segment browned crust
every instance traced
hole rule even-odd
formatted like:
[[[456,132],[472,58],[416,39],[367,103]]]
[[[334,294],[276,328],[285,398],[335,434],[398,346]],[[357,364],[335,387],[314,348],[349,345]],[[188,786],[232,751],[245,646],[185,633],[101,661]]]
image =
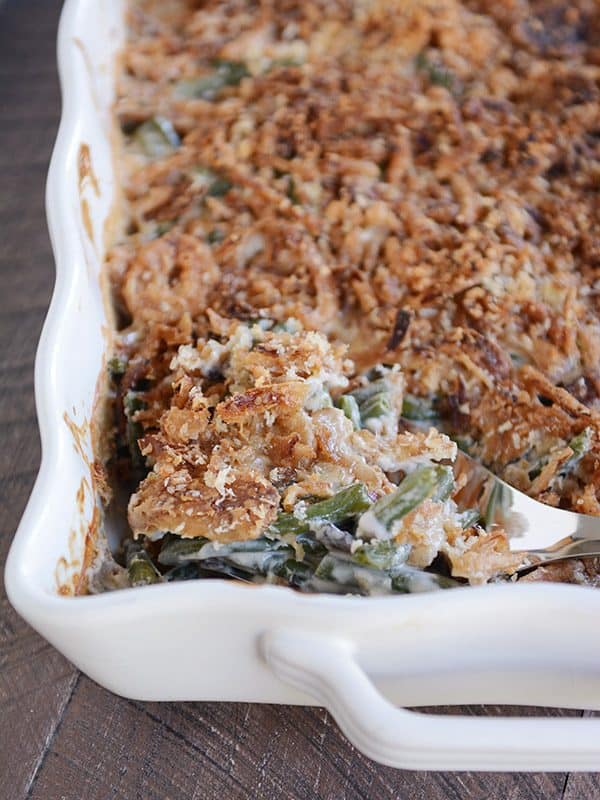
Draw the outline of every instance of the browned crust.
[[[130,145],[124,164],[125,195],[136,232],[123,239],[109,254],[108,270],[125,325],[121,345],[130,362],[127,380],[136,373],[152,385],[144,394],[147,408],[137,414],[156,473],[182,459],[193,483],[217,444],[244,456],[228,466],[243,471],[258,453],[295,480],[286,490],[291,498],[312,481],[307,471],[321,458],[340,466],[342,449],[327,410],[303,417],[291,384],[307,379],[298,364],[320,350],[313,341],[301,356],[285,351],[299,366],[291,379],[278,353],[261,346],[243,357],[246,385],[172,366],[180,346],[202,349],[212,335],[222,344],[235,330],[235,320],[295,318],[336,345],[347,342],[354,365],[338,365],[338,374],[353,376],[381,362],[401,365],[409,393],[435,400],[449,430],[470,439],[474,454],[508,480],[543,501],[589,513],[600,513],[600,322],[596,283],[600,254],[597,190],[600,156],[600,83],[599,14],[594,2],[494,4],[486,1],[376,2],[363,9],[350,2],[293,2],[282,6],[206,3],[201,8],[143,0],[133,4],[116,109],[122,122],[131,126],[157,113],[170,118],[183,139],[182,147],[160,159],[142,161]],[[251,75],[213,98],[185,99],[173,86],[210,70],[213,58],[247,61]],[[573,452],[568,443],[588,427],[593,441],[573,478],[560,479],[559,470]],[[214,197],[196,171],[199,165],[230,184]],[[201,388],[207,404],[194,410],[180,380]],[[386,491],[388,479],[368,455],[373,490]],[[279,55],[293,52],[300,63],[280,64]],[[155,491],[157,479],[151,476],[140,490]],[[355,451],[343,468],[358,471]],[[154,237],[157,222],[175,224]],[[274,410],[280,418],[265,439]]]

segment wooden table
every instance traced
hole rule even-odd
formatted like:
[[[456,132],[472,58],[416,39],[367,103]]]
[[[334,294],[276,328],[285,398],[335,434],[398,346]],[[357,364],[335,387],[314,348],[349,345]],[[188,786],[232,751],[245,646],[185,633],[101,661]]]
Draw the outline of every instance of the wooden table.
[[[107,800],[165,800],[275,798],[344,800],[400,798],[514,800],[529,798],[577,800],[600,797],[600,775],[423,773],[397,771],[377,765],[359,754],[347,743],[328,714],[320,709],[213,703],[139,703],[114,696],[83,676],[13,612],[0,588],[0,800]],[[0,566],[4,563],[11,539],[34,481],[40,454],[33,395],[33,356],[53,283],[53,264],[44,220],[43,193],[48,160],[59,117],[59,100],[54,57],[59,0],[8,0],[0,9],[0,262],[2,282],[0,297],[0,424],[3,436],[0,451]],[[465,713],[497,713],[497,709],[485,708]]]

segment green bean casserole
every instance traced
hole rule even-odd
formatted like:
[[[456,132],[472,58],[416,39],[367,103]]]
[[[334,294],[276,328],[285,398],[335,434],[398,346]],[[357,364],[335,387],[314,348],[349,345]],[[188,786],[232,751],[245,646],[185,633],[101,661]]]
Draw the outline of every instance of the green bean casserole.
[[[128,9],[128,41],[121,59],[115,112],[120,128],[119,163],[126,222],[106,261],[117,325],[109,367],[112,438],[105,467],[112,498],[107,509],[128,518],[128,531],[114,556],[103,553],[91,566],[88,590],[214,577],[288,585],[300,590],[358,594],[404,593],[508,579],[517,566],[504,529],[486,523],[486,508],[463,502],[460,475],[452,466],[459,446],[520,490],[550,505],[600,515],[600,10],[595,0],[268,0],[132,0]],[[523,579],[599,583],[600,562],[591,558],[537,569]],[[407,430],[403,419],[422,421],[422,431]]]

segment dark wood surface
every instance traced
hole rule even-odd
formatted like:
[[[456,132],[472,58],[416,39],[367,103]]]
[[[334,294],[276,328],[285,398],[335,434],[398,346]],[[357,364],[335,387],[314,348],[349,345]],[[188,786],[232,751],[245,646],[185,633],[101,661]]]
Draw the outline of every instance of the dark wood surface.
[[[516,800],[534,798],[575,800],[600,798],[600,775],[425,773],[404,772],[381,767],[356,752],[345,740],[325,710],[242,704],[194,703],[138,703],[114,696],[83,676],[12,611],[0,586],[0,800],[107,800],[169,800],[261,798],[348,800],[397,798],[438,800]],[[0,294],[0,567],[4,564],[9,544],[34,481],[40,454],[33,395],[34,352],[53,283],[53,264],[44,220],[43,195],[46,169],[59,117],[59,98],[55,67],[55,37],[60,3],[55,0],[10,0],[0,7],[0,263],[2,287]],[[477,713],[498,714],[498,709],[480,709]]]

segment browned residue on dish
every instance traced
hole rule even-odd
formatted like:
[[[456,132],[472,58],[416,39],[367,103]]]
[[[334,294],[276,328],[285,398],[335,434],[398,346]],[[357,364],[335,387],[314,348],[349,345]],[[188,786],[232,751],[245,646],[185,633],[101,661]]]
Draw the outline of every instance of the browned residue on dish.
[[[84,525],[81,521],[79,531],[75,528],[71,529],[68,539],[67,548],[68,554],[59,558],[55,570],[55,577],[58,594],[65,596],[74,595],[81,580],[82,570],[82,561],[78,548],[80,537],[84,531]],[[91,488],[86,478],[82,478],[76,494],[76,501],[79,514],[83,516],[85,504],[86,492]]]
[[[87,466],[91,468],[91,462],[85,444],[86,437],[90,429],[89,423],[85,418],[81,424],[77,424],[69,415],[67,412],[64,411],[63,418],[73,437],[73,444],[76,451],[82,458],[85,462]]]
[[[60,557],[55,568],[55,579],[57,587],[57,593],[62,596],[75,596],[86,593],[86,576],[87,570],[96,553],[96,544],[100,523],[100,514],[97,504],[95,504],[90,522],[86,524],[83,518],[85,503],[86,493],[91,493],[94,497],[94,491],[87,478],[82,478],[76,497],[78,511],[82,518],[78,529],[74,528],[70,531],[68,542],[68,555]],[[80,551],[80,543],[83,538],[83,555]]]
[[[58,595],[69,596],[83,593],[85,572],[93,554],[94,542],[99,520],[99,513],[96,503],[89,525],[84,519],[86,497],[89,492],[94,499],[96,491],[96,471],[94,462],[90,460],[86,446],[86,439],[90,430],[90,423],[85,418],[80,425],[65,412],[63,418],[72,435],[74,448],[89,469],[90,473],[89,479],[83,476],[76,494],[76,507],[81,521],[78,528],[74,528],[70,531],[67,546],[67,554],[60,557],[55,568],[55,578]],[[83,553],[81,546],[83,539]]]
[[[93,168],[90,150],[88,143],[82,142],[79,149],[78,170],[79,168],[79,189],[81,193],[88,182],[92,187],[96,196],[100,196],[100,190],[98,180]]]
[[[80,51],[85,65],[86,71],[89,81],[92,100],[96,109],[100,108],[99,100],[94,79],[94,69],[91,60],[83,43],[79,37],[74,37],[73,42]]]
[[[91,217],[88,203],[86,199],[82,197],[80,204],[82,221],[87,235],[91,243],[95,245],[93,226],[91,221]]]
[[[72,435],[74,448],[89,470],[89,475],[82,478],[75,497],[77,512],[81,522],[70,531],[66,555],[59,558],[55,570],[55,578],[58,594],[65,596],[85,594],[87,590],[87,576],[88,568],[97,554],[98,540],[102,524],[100,509],[100,502],[109,503],[110,491],[105,470],[102,463],[102,449],[99,443],[105,444],[108,425],[106,395],[106,370],[103,370],[99,378],[94,395],[95,399],[91,419],[84,418],[82,423],[78,423],[65,411],[63,418]],[[86,501],[89,497],[93,501],[92,519],[85,521]],[[98,454],[96,458],[91,458],[90,453]]]

